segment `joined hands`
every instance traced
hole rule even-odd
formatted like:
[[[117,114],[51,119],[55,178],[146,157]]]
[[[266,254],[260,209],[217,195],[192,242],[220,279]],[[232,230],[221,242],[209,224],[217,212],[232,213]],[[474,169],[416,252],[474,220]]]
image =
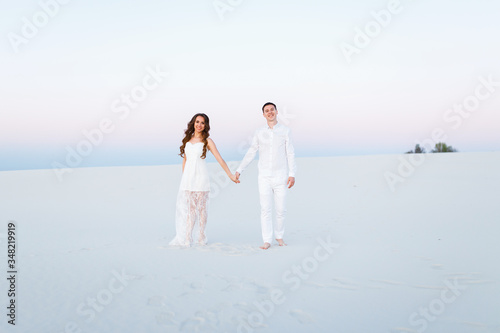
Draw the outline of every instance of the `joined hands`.
[[[234,173],[236,174],[231,174],[230,179],[237,184],[241,182],[239,181],[240,173],[238,172]],[[294,186],[295,182],[295,177],[289,177],[287,181],[287,185],[289,189],[290,188]]]
[[[239,173],[235,173],[237,174],[232,174],[229,176],[232,181],[237,184],[240,183],[239,178]]]

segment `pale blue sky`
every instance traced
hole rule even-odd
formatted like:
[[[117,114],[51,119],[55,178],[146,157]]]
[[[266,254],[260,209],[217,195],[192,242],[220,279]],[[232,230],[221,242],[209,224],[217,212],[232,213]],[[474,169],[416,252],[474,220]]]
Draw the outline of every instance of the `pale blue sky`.
[[[500,82],[500,45],[495,41],[500,28],[498,1],[400,1],[398,13],[392,14],[387,24],[348,63],[341,50],[342,43],[353,44],[357,29],[376,22],[371,13],[386,10],[392,1],[243,1],[220,18],[211,1],[69,1],[32,37],[15,52],[10,40],[14,34],[23,37],[23,16],[32,22],[34,16],[42,17],[40,3],[55,3],[55,0],[0,2],[0,55],[0,170],[50,168],[53,162],[65,163],[69,148],[74,149],[86,139],[82,131],[97,128],[102,119],[110,119],[115,126],[77,166],[170,164],[181,162],[176,155],[186,123],[197,112],[206,112],[211,118],[212,136],[226,160],[241,160],[249,137],[257,127],[265,124],[260,108],[264,102],[274,101],[282,115],[282,121],[292,128],[298,156],[318,156],[401,153],[414,147],[415,142],[429,138],[433,128],[442,128],[448,136],[447,142],[462,151],[498,151],[500,147],[500,85],[462,117],[446,111],[473,96],[481,84],[480,77]],[[142,82],[149,70],[157,67],[170,74],[123,120],[111,105]]]

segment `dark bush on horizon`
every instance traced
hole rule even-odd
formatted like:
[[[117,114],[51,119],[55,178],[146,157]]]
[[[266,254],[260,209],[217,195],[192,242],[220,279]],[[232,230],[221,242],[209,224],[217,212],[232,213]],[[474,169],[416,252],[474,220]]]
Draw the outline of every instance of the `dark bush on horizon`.
[[[436,143],[435,147],[432,151],[432,153],[453,152],[457,152],[457,150],[451,146],[446,145],[445,143],[439,142],[440,143]]]
[[[451,146],[449,146],[445,143],[440,142],[435,144],[435,146],[431,153],[437,153],[452,152],[456,152],[459,151]],[[407,152],[405,153],[407,154],[421,154],[426,153],[425,148],[419,147],[421,146],[417,143],[414,149]]]
[[[414,150],[409,150],[411,151],[406,152],[406,154],[415,154],[426,153],[425,148],[420,147],[419,143],[418,145],[417,143]]]

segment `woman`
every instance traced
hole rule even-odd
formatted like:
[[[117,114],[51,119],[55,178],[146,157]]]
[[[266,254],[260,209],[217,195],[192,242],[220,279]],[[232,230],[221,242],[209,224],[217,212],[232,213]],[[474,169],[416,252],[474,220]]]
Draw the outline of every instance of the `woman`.
[[[210,187],[208,171],[205,160],[208,149],[211,152],[229,177],[234,183],[239,183],[234,174],[232,174],[227,165],[219,153],[213,140],[209,138],[210,125],[208,116],[202,113],[198,113],[192,117],[185,131],[185,136],[180,147],[180,156],[183,157],[183,174],[177,200],[176,213],[176,236],[169,245],[190,246],[193,241],[192,235],[196,219],[198,216],[199,224],[199,234],[196,242],[201,245],[205,245],[207,241],[205,234],[205,228],[207,221],[207,207],[209,196]]]

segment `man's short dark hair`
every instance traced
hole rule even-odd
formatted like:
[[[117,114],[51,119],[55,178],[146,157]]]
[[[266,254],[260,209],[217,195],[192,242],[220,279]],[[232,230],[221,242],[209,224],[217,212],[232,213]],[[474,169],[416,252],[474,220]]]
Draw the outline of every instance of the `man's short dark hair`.
[[[264,112],[264,108],[269,105],[273,105],[276,110],[277,110],[277,108],[275,104],[271,102],[268,102],[264,104],[262,108],[263,113]]]

